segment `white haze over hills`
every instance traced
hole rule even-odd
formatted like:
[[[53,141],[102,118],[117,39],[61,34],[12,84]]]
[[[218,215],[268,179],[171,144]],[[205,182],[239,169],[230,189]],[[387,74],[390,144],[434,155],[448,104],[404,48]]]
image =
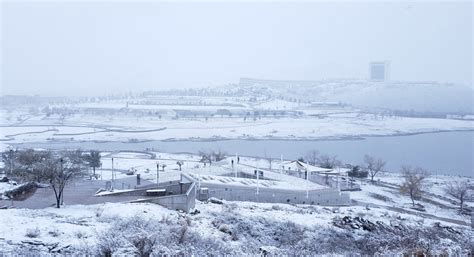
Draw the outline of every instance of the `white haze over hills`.
[[[226,86],[214,90],[224,91],[240,89],[247,92],[254,92],[254,95],[266,95],[274,98],[291,99],[293,98],[307,102],[318,102],[322,103],[335,102],[343,104],[351,105],[358,108],[379,109],[384,109],[394,111],[412,112],[433,113],[458,113],[469,114],[474,112],[474,90],[463,85],[432,82],[405,82],[401,81],[393,82],[374,82],[363,80],[344,80],[308,81],[265,80],[249,79],[250,82],[241,83],[236,88],[236,85]]]
[[[386,83],[350,81],[335,81],[331,82],[323,82],[313,85],[297,87],[290,87],[285,90],[287,95],[293,93],[312,101],[331,102],[339,102],[353,105],[356,107],[380,108],[393,110],[444,113],[458,112],[469,113],[473,113],[474,91],[470,88],[452,84],[430,83],[402,82]]]

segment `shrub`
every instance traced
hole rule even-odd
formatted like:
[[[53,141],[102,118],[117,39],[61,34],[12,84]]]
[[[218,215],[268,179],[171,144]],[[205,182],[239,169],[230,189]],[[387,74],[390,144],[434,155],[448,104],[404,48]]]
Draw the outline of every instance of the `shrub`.
[[[79,230],[74,232],[74,236],[79,239],[86,237],[87,237],[86,233],[82,231]]]
[[[95,209],[95,215],[97,218],[101,217],[104,211],[104,208],[102,207],[97,207],[99,208]]]
[[[349,177],[362,178],[367,178],[368,176],[368,171],[364,170],[363,170],[358,166],[354,166],[349,172],[348,170],[348,175]]]
[[[142,216],[137,215],[127,219],[120,219],[113,223],[110,229],[98,235],[98,250],[100,255],[109,256],[123,248],[129,248],[138,255],[143,256],[149,256],[152,252],[157,239],[157,233],[161,231],[156,227],[155,223],[142,217]]]
[[[390,198],[386,196],[380,194],[374,193],[370,193],[370,196],[376,199],[386,202],[392,202]]]
[[[36,227],[36,228],[31,229],[27,229],[25,236],[29,237],[30,238],[35,238],[39,237],[41,232],[40,229]]]
[[[229,234],[231,235],[232,233],[229,226],[226,224],[221,224],[220,226],[219,224],[218,230],[224,233]]]
[[[57,229],[55,229],[50,231],[49,230],[48,234],[53,237],[57,237],[62,233]]]

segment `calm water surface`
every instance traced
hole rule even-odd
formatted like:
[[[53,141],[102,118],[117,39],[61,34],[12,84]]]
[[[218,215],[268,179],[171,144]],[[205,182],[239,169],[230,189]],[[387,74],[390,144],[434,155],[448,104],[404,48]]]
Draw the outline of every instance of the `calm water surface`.
[[[236,154],[251,156],[271,156],[279,159],[281,154],[286,159],[295,159],[304,155],[311,150],[317,150],[321,153],[333,155],[337,155],[339,159],[346,163],[361,164],[364,154],[369,154],[386,160],[388,169],[392,171],[398,171],[402,165],[420,166],[436,174],[460,175],[474,177],[474,168],[473,164],[474,154],[474,131],[466,131],[464,132],[447,132],[422,134],[403,136],[371,137],[361,140],[300,141],[296,140],[261,140],[257,141],[247,140],[232,140],[197,142],[193,141],[156,141],[133,143],[107,142],[102,143],[94,142],[41,143],[27,144],[21,144],[20,147],[37,147],[55,149],[68,148],[97,149],[105,151],[126,150],[143,150],[147,148],[172,153],[183,152],[196,153],[200,150],[215,149],[220,149],[230,154]]]

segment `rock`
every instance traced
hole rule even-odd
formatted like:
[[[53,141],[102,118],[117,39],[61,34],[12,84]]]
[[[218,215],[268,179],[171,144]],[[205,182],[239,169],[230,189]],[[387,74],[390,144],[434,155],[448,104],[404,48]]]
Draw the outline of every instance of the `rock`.
[[[277,251],[279,249],[273,246],[261,246],[259,249],[261,255],[265,256],[270,255],[274,255]]]
[[[64,250],[70,247],[71,246],[70,244],[61,246],[60,244],[59,246],[59,243],[55,245],[54,246],[49,248],[49,252],[54,253],[60,253]]]
[[[220,231],[227,234],[232,235],[232,233],[229,226],[226,224],[221,224],[218,229]]]
[[[223,203],[223,201],[214,197],[212,197],[208,199],[209,202],[214,204],[218,204],[222,205]]]
[[[200,211],[196,209],[195,209],[189,213],[192,215],[195,215],[200,213]]]

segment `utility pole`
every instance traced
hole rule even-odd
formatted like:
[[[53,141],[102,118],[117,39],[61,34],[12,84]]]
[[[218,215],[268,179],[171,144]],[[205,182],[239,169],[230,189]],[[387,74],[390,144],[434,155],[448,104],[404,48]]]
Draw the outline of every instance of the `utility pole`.
[[[112,176],[113,188],[114,186],[114,182],[115,184],[114,177],[114,158],[113,157],[111,158],[112,164]]]
[[[308,186],[309,174],[309,165],[307,161],[306,164],[306,197],[308,200],[309,196],[309,191],[308,187],[310,186]]]
[[[13,149],[10,149],[10,177],[13,173]]]
[[[280,173],[283,173],[283,157],[281,153],[281,160],[280,169]]]
[[[159,162],[157,162],[157,167],[156,165],[157,169],[157,178],[156,176],[157,182],[157,189],[159,186]]]
[[[13,173],[13,150],[11,147],[9,151],[10,151],[10,177]],[[12,196],[11,201],[11,207],[14,207],[14,200]]]
[[[234,170],[234,175],[237,179],[237,171],[236,166],[235,168],[233,164],[232,167]],[[235,165],[237,165],[237,160],[238,156],[236,152],[235,157]]]
[[[63,158],[60,158],[60,162],[61,174],[63,173],[63,162],[64,162]],[[61,191],[60,194],[61,205],[63,205],[63,191]],[[64,191],[64,188],[63,189]]]
[[[256,193],[258,196],[259,192],[259,174],[258,165],[258,161],[256,166],[257,178],[257,189]]]
[[[337,183],[337,187],[339,191],[340,189],[339,177],[340,173],[340,167],[337,167],[338,174],[336,174]]]

